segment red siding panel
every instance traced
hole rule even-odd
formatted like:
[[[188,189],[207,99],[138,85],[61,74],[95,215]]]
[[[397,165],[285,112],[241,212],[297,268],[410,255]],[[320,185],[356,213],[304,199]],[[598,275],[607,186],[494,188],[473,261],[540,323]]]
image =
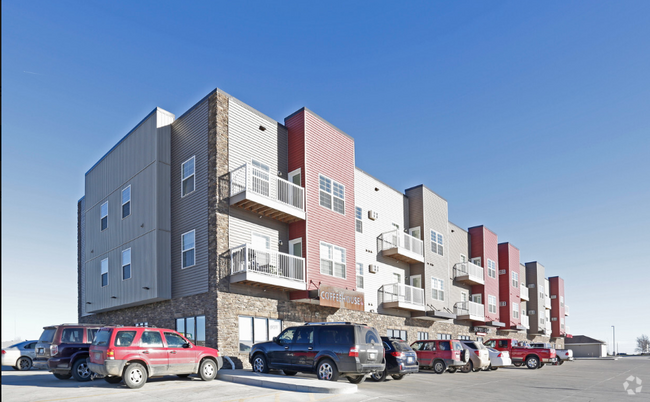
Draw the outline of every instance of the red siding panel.
[[[499,285],[498,272],[499,268],[498,247],[498,238],[496,234],[488,229],[484,226],[477,226],[469,229],[471,245],[471,258],[481,257],[481,264],[484,269],[485,285],[476,285],[472,287],[472,294],[481,293],[485,308],[485,321],[499,321]],[[497,278],[492,278],[488,276],[487,265],[487,259],[494,261],[497,266]],[[496,313],[490,313],[488,306],[488,294],[496,297],[497,308]]]
[[[560,337],[566,335],[566,322],[564,331],[561,328],[561,322],[565,317],[565,311],[564,306],[560,303],[561,297],[564,299],[564,280],[560,277],[549,277],[549,293],[551,296],[555,295],[556,297],[551,299],[551,319],[552,337]],[[552,321],[554,317],[556,321]],[[564,300],[565,304],[566,300]]]
[[[498,245],[499,260],[498,265],[499,269],[507,271],[503,275],[499,274],[499,297],[500,301],[506,301],[507,305],[500,308],[500,320],[506,324],[506,328],[510,328],[520,324],[521,320],[520,315],[517,319],[512,316],[512,303],[519,303],[519,311],[521,316],[521,308],[520,287],[512,287],[512,272],[520,273],[520,251],[510,243],[502,243]]]

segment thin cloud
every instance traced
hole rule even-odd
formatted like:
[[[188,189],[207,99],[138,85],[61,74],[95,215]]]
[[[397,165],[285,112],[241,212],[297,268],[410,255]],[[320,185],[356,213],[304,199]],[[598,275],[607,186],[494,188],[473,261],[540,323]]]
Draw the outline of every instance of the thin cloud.
[[[34,72],[28,71],[22,71],[25,73],[35,75],[42,75],[42,74]]]

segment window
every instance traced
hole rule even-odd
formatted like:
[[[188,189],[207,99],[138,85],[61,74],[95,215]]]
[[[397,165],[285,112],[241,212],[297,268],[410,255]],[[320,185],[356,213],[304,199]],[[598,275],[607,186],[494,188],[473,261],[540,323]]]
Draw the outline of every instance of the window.
[[[136,331],[118,331],[115,337],[114,346],[119,347],[126,347],[131,346],[135,337],[136,333]]]
[[[295,344],[314,344],[314,326],[306,326],[298,328],[295,334],[294,339]]]
[[[239,316],[239,348],[240,352],[249,352],[253,344],[270,340],[279,335],[282,330],[282,321],[276,319],[262,318],[246,316]],[[291,334],[291,338],[293,338],[293,331]]]
[[[460,335],[459,334],[458,339],[462,341],[465,340],[471,340],[470,337],[471,336],[465,335]]]
[[[356,232],[363,233],[363,226],[362,217],[363,213],[362,208],[358,207],[355,208],[356,226]]]
[[[127,249],[122,251],[122,276],[123,280],[131,279],[132,275],[131,274],[131,248]]]
[[[398,273],[393,273],[393,283],[397,283],[400,284],[402,283],[401,279],[401,275]]]
[[[102,260],[101,261],[101,274],[100,272],[101,278],[101,286],[104,287],[108,285],[108,259],[104,259]]]
[[[489,259],[487,260],[488,276],[492,278],[496,278],[496,263],[493,261]]]
[[[319,175],[320,201],[320,205],[326,208],[331,209],[341,214],[345,214],[345,186],[324,176]]]
[[[431,280],[432,295],[432,299],[437,300],[443,301],[445,300],[444,287],[444,280],[432,277]]]
[[[472,297],[472,302],[480,304],[482,304],[482,294],[473,294]]]
[[[195,156],[193,156],[183,163],[181,167],[181,192],[183,197],[191,193],[195,190]]]
[[[342,248],[322,242],[320,244],[320,263],[321,273],[341,278],[346,278],[346,250]]]
[[[163,347],[162,338],[160,332],[156,331],[144,331],[141,336],[140,343],[140,347],[152,347],[161,348]]]
[[[122,191],[122,219],[126,218],[127,217],[131,214],[131,184],[124,189]]]
[[[519,276],[517,272],[512,272],[512,286],[516,288],[520,287],[519,286],[519,280],[518,276]]]
[[[66,328],[62,330],[61,339],[61,343],[83,343],[83,336],[84,328]]]
[[[257,193],[267,196],[271,195],[270,194],[270,169],[268,165],[262,163],[252,159],[252,170],[251,168],[252,176],[251,178],[252,182],[252,190]]]
[[[513,318],[519,318],[519,304],[513,302],[512,304],[513,314]]]
[[[193,317],[176,318],[176,331],[184,335],[188,339],[200,346],[205,346],[205,316],[197,316]]]
[[[388,329],[387,332],[387,336],[390,338],[398,338],[403,340],[404,341],[408,341],[407,336],[407,331],[403,330],[393,329]]]
[[[460,262],[463,263],[467,262],[467,258],[466,255],[462,254],[460,254]]]
[[[101,205],[100,212],[101,217],[100,218],[100,230],[102,231],[106,229],[107,229],[108,221],[108,201],[107,201]]]
[[[443,254],[443,235],[434,231],[435,230],[431,230],[431,251],[438,254],[442,256]]]
[[[362,289],[364,288],[364,279],[363,275],[364,273],[363,264],[361,263],[357,263],[356,265],[357,271],[356,278],[357,284],[357,288]]]
[[[429,340],[429,333],[425,332],[422,332],[418,331],[417,335],[417,339],[420,340]]]
[[[497,309],[497,306],[496,297],[492,295],[488,295],[488,311],[491,313],[496,313]]]
[[[182,337],[174,333],[166,332],[164,334],[167,345],[167,347],[172,348],[183,348],[186,342]]]
[[[440,340],[450,340],[451,338],[451,334],[446,334],[441,333],[437,334],[437,339]]]
[[[195,229],[182,235],[182,268],[187,268],[195,265]]]

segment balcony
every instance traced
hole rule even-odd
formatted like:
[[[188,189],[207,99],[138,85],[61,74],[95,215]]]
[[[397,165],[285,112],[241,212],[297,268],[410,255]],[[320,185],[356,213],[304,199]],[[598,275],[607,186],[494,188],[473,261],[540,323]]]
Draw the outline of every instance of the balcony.
[[[383,285],[379,290],[380,296],[380,302],[384,308],[393,308],[417,311],[425,311],[424,294],[424,289],[419,288],[399,283]]]
[[[484,285],[484,272],[483,267],[477,265],[470,262],[455,263],[453,270],[455,280],[469,285]]]
[[[520,316],[521,320],[521,325],[525,327],[526,329],[530,329],[529,321],[529,317],[526,315],[523,314]]]
[[[568,305],[565,304],[564,307],[564,314],[565,316],[569,316],[569,309]]]
[[[485,322],[485,309],[483,304],[481,304],[469,301],[464,302],[459,302],[455,304],[455,314],[457,315],[457,319],[462,320],[468,320],[481,322]]]
[[[544,305],[545,309],[550,310],[551,308],[551,300],[549,296],[545,296],[544,299]]]
[[[521,300],[528,301],[530,300],[529,295],[529,289],[523,284],[521,284],[520,287],[520,296]]]
[[[284,222],[289,223],[305,219],[304,189],[265,170],[256,167],[250,164],[245,164],[230,172],[230,205],[238,206],[251,212]]]
[[[424,262],[423,251],[423,241],[414,237],[407,233],[401,232],[398,230],[394,230],[380,235],[379,239],[381,251],[383,256],[393,258],[410,264],[413,263]]]
[[[247,244],[238,247],[231,250],[230,256],[231,260],[231,266],[230,283],[243,283],[257,286],[296,290],[306,290],[305,271],[305,259],[300,257],[275,251],[253,248],[251,245]]]

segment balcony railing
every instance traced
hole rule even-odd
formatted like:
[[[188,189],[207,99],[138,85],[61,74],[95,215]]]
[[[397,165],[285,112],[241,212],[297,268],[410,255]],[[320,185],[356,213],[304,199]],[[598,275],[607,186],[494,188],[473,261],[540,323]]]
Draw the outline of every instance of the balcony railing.
[[[305,258],[270,250],[253,248],[250,244],[246,244],[231,250],[231,282],[252,282],[266,284],[272,286],[303,290],[306,288],[305,283]]]
[[[424,311],[425,306],[424,299],[424,289],[411,286],[399,283],[385,284],[380,289],[380,300],[385,308],[400,308],[404,309]]]
[[[304,188],[270,173],[270,172],[256,167],[251,164],[245,164],[230,172],[230,205],[237,205],[263,215],[270,216],[276,219],[289,222],[305,218]]]
[[[544,298],[545,308],[547,309],[551,309],[551,300],[549,296],[545,296]]]
[[[467,301],[465,302],[457,302],[454,307],[458,319],[468,319],[474,321],[478,321],[483,322],[485,319],[485,309],[483,304]]]
[[[483,267],[479,266],[470,262],[462,262],[455,264],[453,269],[454,277],[458,282],[462,282],[468,284],[475,285],[479,285],[484,284],[484,271]]]
[[[529,321],[529,317],[526,315],[522,314],[521,317],[521,325],[528,329],[530,328]]]
[[[564,307],[564,312],[565,316],[569,316],[569,309],[568,305],[565,304]]]
[[[521,284],[520,287],[520,296],[521,300],[529,301],[529,289],[523,284]]]
[[[423,251],[423,241],[409,234],[396,229],[392,231],[381,234],[379,238],[380,248],[383,255],[391,257],[409,263],[424,262]]]

